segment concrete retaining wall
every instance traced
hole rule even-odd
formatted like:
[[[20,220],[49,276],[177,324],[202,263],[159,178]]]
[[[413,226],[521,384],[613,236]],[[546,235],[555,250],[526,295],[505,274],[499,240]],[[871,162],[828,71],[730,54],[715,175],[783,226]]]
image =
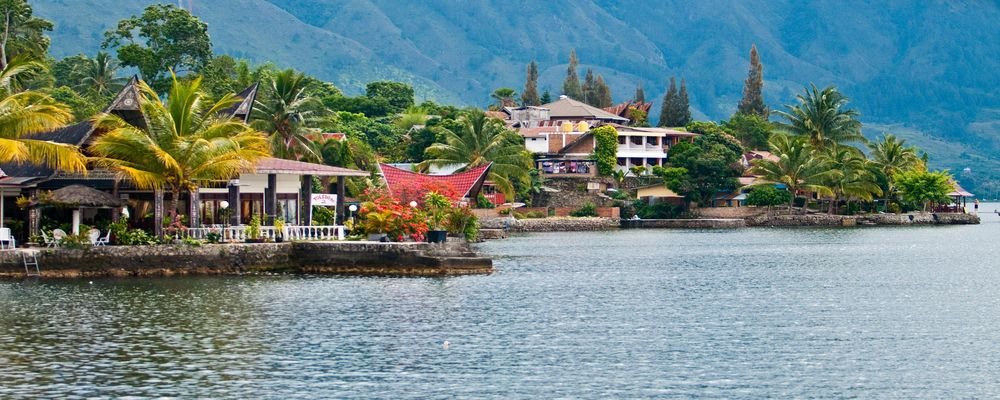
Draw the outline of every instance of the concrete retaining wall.
[[[43,277],[149,276],[233,274],[271,272],[286,273],[322,273],[388,275],[442,275],[492,273],[492,260],[477,256],[465,242],[443,244],[356,242],[295,242],[297,243],[225,244],[193,246],[183,245],[90,247],[83,249],[24,249],[0,252],[0,277],[22,277],[26,274],[21,254],[35,251]]]
[[[873,214],[853,216],[827,215],[823,214],[805,215],[781,215],[768,218],[764,216],[755,217],[746,219],[749,226],[849,226],[882,225],[943,225],[980,224],[978,215],[958,213],[910,213],[908,214]]]
[[[555,218],[535,219],[528,219],[516,220],[509,223],[508,229],[513,232],[544,232],[567,231],[597,231],[618,229],[620,226],[618,219],[591,217],[573,218],[575,217],[553,217]]]

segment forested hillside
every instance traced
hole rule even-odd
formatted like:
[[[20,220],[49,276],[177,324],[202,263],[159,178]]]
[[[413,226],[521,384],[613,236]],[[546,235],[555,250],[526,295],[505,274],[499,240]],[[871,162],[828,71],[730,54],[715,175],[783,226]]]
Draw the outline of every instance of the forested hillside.
[[[950,168],[958,175],[966,166],[973,171],[960,177],[978,187],[985,177],[1000,175],[1000,76],[994,72],[1000,69],[1000,10],[994,1],[936,1],[878,4],[862,1],[828,2],[766,1],[662,1],[649,4],[619,0],[482,1],[477,2],[373,0],[194,0],[193,13],[207,22],[216,52],[296,68],[331,81],[349,93],[360,93],[366,82],[377,79],[403,80],[416,86],[418,100],[429,98],[447,103],[486,104],[495,87],[523,88],[525,65],[534,59],[540,64],[540,88],[558,95],[571,48],[579,54],[581,71],[591,68],[605,77],[617,102],[631,97],[637,84],[643,84],[648,99],[660,99],[670,76],[686,79],[695,119],[726,119],[734,112],[746,74],[748,49],[756,43],[764,65],[765,99],[777,110],[811,81],[821,86],[836,85],[862,113],[862,121],[900,128],[899,135],[921,140],[936,165]],[[93,0],[32,0],[38,16],[55,21],[52,54],[56,56],[97,52],[103,33],[118,20],[140,12],[151,1]],[[939,157],[934,144],[939,142],[949,148]]]

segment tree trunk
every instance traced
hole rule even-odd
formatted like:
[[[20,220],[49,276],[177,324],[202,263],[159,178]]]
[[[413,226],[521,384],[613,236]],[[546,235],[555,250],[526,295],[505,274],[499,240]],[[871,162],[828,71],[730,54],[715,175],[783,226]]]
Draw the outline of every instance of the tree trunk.
[[[5,20],[3,36],[0,42],[0,70],[5,69],[7,65],[7,60],[6,47],[8,42],[10,27],[11,11],[5,12]]]

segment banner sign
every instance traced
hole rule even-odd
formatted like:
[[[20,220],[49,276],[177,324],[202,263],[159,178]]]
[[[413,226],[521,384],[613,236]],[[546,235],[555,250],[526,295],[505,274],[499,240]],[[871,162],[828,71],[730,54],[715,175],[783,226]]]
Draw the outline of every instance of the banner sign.
[[[337,194],[315,194],[311,194],[311,204],[314,206],[337,206]]]

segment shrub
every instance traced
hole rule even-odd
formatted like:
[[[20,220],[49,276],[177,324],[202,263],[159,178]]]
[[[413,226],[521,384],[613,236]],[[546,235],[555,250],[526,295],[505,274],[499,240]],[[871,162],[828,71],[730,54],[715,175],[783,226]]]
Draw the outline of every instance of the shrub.
[[[82,233],[80,234],[71,234],[64,237],[60,243],[61,246],[70,249],[81,249],[89,246],[93,243],[91,243],[88,235]]]
[[[538,219],[542,219],[547,217],[546,214],[539,211],[530,211],[525,214],[526,219],[527,218]]]
[[[447,229],[450,234],[463,237],[467,240],[471,241],[475,241],[478,236],[479,228],[478,218],[472,212],[468,207],[456,207],[451,212],[447,219]]]
[[[592,203],[586,203],[580,208],[570,213],[571,216],[576,217],[597,217],[596,206]]]
[[[614,171],[617,164],[618,136],[618,131],[612,126],[606,125],[590,130],[595,138],[595,146],[594,155],[596,160],[598,172],[601,176],[610,176]]]
[[[481,193],[477,195],[476,203],[476,207],[484,209],[491,209],[495,208],[495,204],[493,203],[483,195]]]
[[[897,214],[902,212],[902,209],[899,203],[893,202],[892,202],[888,204],[887,209],[888,212]]]

